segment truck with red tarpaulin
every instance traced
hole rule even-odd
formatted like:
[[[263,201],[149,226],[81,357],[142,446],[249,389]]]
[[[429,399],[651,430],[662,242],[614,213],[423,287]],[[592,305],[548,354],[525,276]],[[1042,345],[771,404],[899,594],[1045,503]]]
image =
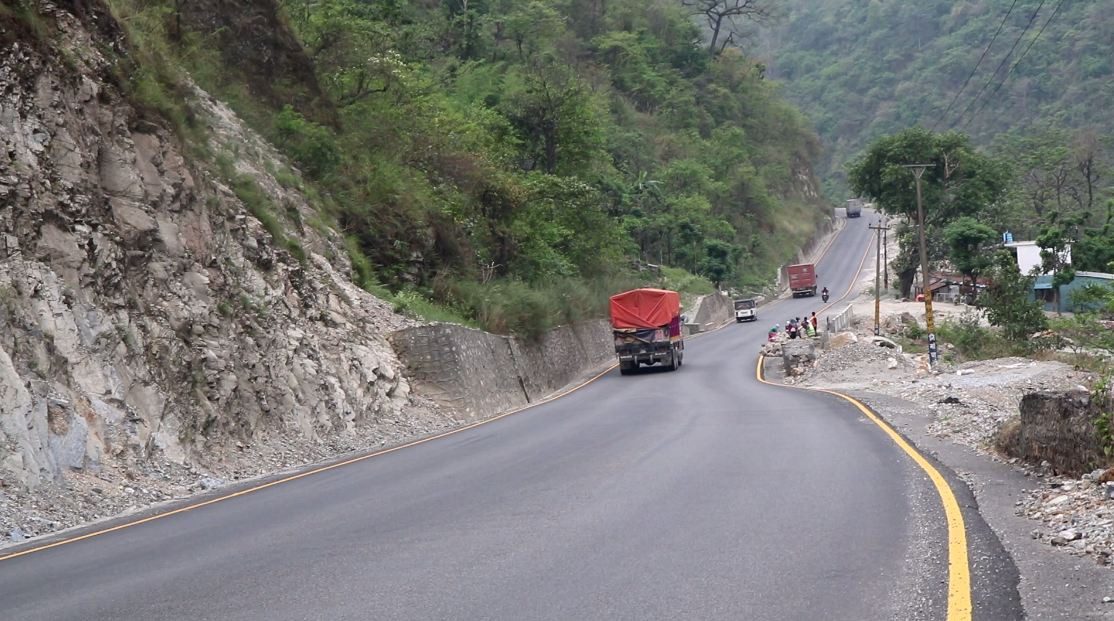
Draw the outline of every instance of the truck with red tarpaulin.
[[[633,373],[642,365],[659,365],[670,370],[675,370],[683,364],[684,343],[681,327],[681,306],[679,294],[675,291],[647,288],[628,291],[610,297],[610,315],[616,354],[619,360],[620,371],[624,376]]]
[[[792,292],[793,297],[804,296],[815,296],[817,291],[817,277],[814,264],[797,264],[787,266],[789,286]]]

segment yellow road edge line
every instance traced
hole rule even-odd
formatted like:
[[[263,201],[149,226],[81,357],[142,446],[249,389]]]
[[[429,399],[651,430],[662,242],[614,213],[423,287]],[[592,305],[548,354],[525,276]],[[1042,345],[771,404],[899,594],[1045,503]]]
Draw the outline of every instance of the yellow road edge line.
[[[62,538],[50,543],[7,554],[0,553],[0,562],[24,556],[118,531],[253,493],[264,489],[394,452],[443,438],[475,428],[548,403],[573,393],[596,381],[616,368],[619,364],[613,363],[596,375],[577,385],[549,396],[537,402],[465,426],[389,448],[318,467],[314,467],[306,471],[250,487],[228,494],[161,513],[75,536]],[[732,323],[728,321],[714,329],[689,337],[695,338],[708,333],[718,331]],[[824,258],[834,243],[834,238],[817,261]],[[850,293],[850,286],[840,301]]]
[[[773,383],[764,378],[765,355],[759,355],[756,377],[759,382],[776,387],[825,393],[839,397],[852,404],[888,436],[900,448],[930,477],[941,500],[947,520],[949,567],[947,621],[970,621],[972,617],[972,607],[968,550],[965,525],[961,509],[952,489],[941,473],[914,447],[866,405],[851,396],[835,391],[824,389],[814,389]]]
[[[169,511],[149,516],[76,536],[66,537],[50,543],[7,554],[0,554],[0,562],[73,543],[136,526],[263,490],[268,488],[353,464],[443,438],[475,428],[551,402],[581,389],[603,377],[619,365],[615,362],[601,372],[577,385],[549,396],[541,400],[468,425],[385,449],[347,459],[334,463],[312,468],[308,470],[204,501],[191,504]]]

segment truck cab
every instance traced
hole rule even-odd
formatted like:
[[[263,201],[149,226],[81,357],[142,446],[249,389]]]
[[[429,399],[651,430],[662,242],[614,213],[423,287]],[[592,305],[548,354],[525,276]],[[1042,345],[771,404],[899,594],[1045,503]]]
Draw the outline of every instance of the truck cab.
[[[753,299],[738,299],[734,301],[734,311],[737,324],[746,321],[757,321],[757,302]]]

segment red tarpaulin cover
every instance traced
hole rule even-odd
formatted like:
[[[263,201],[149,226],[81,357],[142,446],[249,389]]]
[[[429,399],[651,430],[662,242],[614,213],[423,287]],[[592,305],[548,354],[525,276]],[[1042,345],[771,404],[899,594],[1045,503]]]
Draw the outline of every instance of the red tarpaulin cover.
[[[655,328],[670,324],[673,319],[680,315],[680,298],[678,292],[656,289],[637,289],[614,295],[610,299],[611,324],[615,328]]]

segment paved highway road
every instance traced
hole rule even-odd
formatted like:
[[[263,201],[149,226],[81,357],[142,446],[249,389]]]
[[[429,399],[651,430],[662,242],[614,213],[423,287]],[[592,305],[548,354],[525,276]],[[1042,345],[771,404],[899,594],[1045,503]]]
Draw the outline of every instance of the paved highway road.
[[[948,618],[949,531],[940,495],[922,468],[862,412],[838,397],[759,384],[754,377],[757,352],[770,324],[820,307],[819,298],[783,301],[762,309],[759,323],[735,325],[690,341],[681,371],[621,377],[616,370],[564,398],[484,426],[132,527],[0,562],[0,617],[11,620],[174,619],[626,619],[847,620]],[[1015,570],[961,488],[949,477],[964,512],[975,619],[1018,619]],[[849,222],[817,269],[837,298],[853,279],[870,244],[868,216]]]

